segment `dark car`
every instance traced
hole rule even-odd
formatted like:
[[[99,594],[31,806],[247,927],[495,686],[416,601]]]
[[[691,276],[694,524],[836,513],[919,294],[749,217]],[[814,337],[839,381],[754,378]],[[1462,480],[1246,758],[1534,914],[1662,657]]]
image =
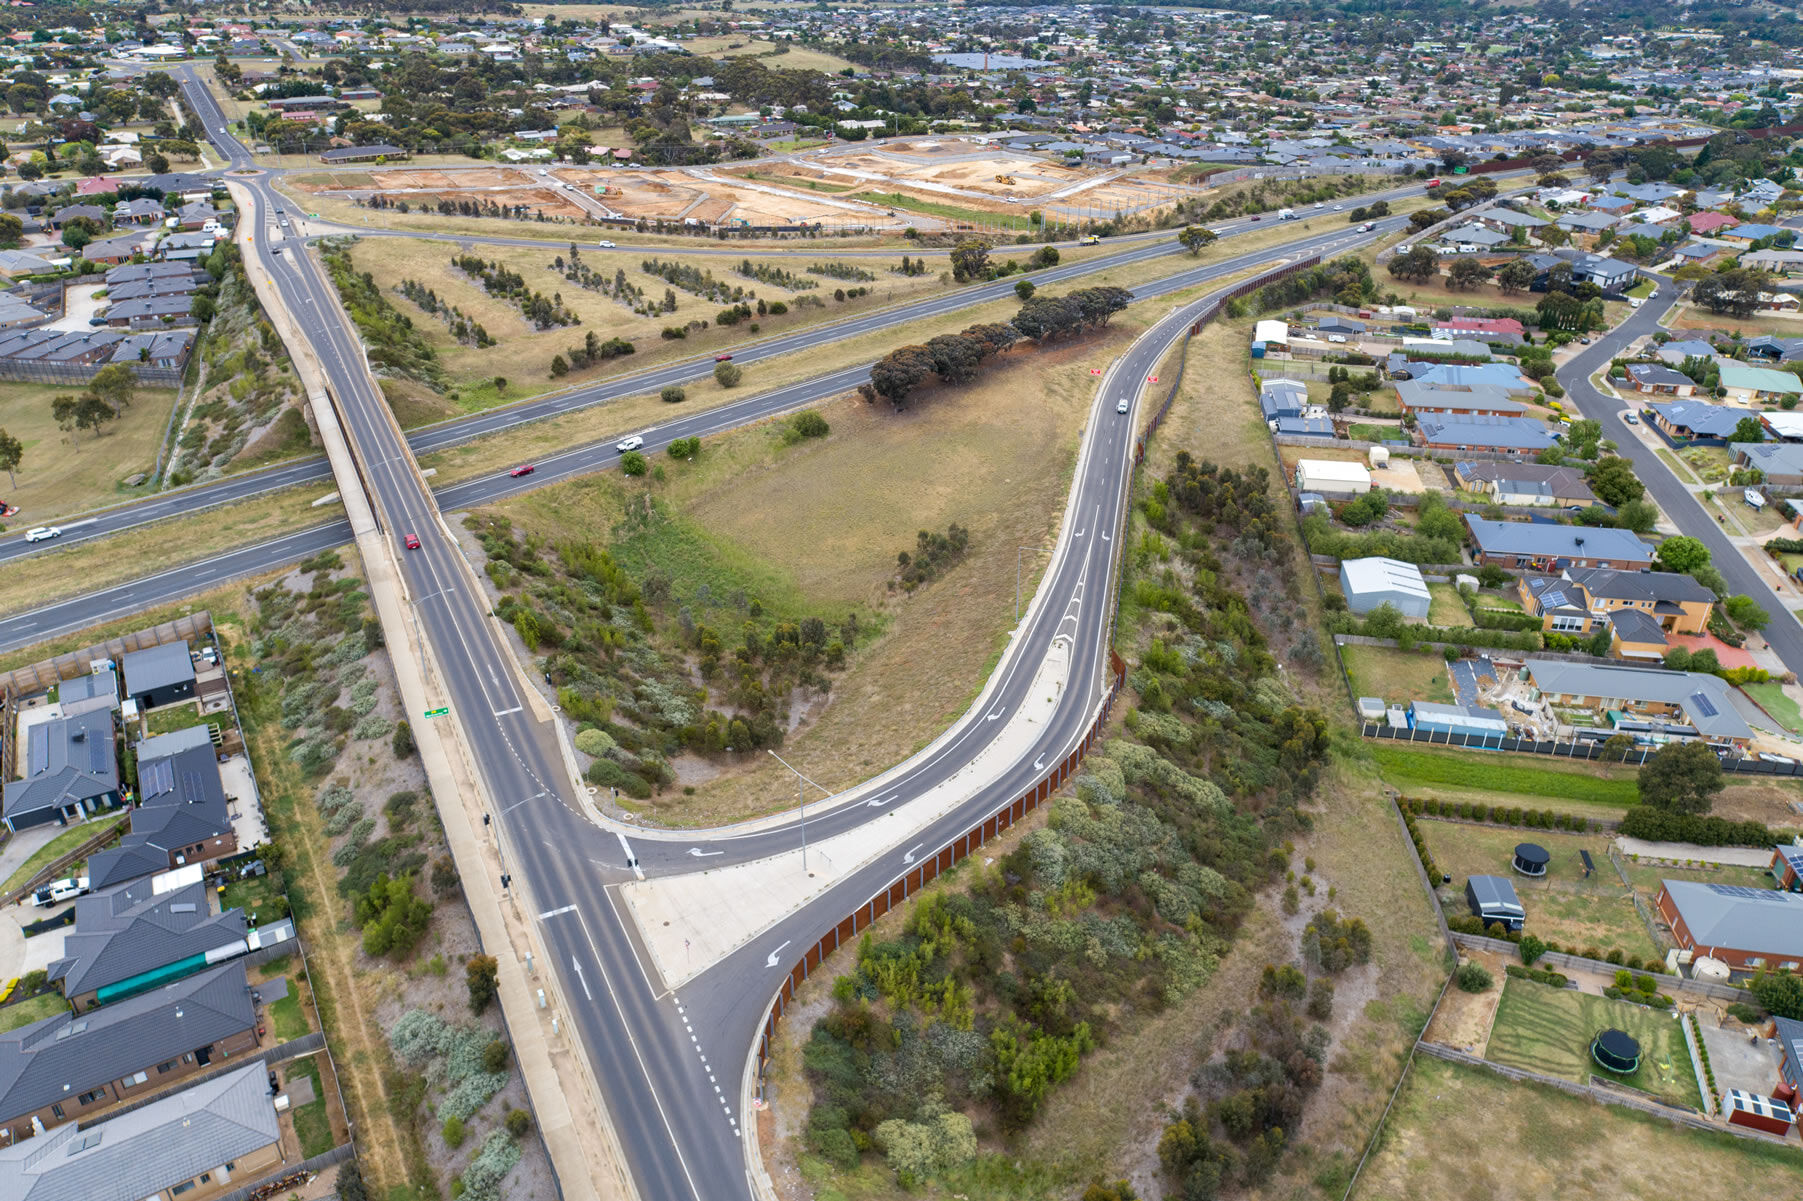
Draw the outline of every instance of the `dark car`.
[[[1261,216],[1255,214],[1250,217],[1250,221],[1257,222],[1261,220]]]
[[[531,464],[522,464],[510,470],[509,475],[515,478],[522,477],[531,474],[535,471],[535,466]]]

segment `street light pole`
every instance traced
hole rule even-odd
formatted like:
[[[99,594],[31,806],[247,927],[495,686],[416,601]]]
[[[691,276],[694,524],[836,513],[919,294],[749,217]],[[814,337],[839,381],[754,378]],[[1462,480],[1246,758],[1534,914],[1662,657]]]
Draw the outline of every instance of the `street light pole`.
[[[800,830],[802,861],[803,871],[807,873],[807,857],[805,799],[805,785],[811,784],[820,789],[829,796],[833,795],[831,791],[813,781],[784,760],[773,750],[766,748],[768,754],[797,777],[798,799],[798,806],[800,813]]]

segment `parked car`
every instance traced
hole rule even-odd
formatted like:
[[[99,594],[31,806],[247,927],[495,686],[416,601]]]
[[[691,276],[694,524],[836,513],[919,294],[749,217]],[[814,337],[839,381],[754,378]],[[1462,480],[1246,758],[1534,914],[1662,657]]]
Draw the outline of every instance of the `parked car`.
[[[99,327],[107,324],[108,319],[103,316],[94,316],[89,318],[88,323],[91,327]]]
[[[621,453],[625,453],[639,449],[645,444],[642,436],[632,435],[616,443],[616,450]]]
[[[51,905],[83,895],[89,891],[89,877],[70,877],[52,882],[35,891],[32,898],[33,905],[41,907]]]
[[[1626,410],[1623,415],[1623,419],[1626,423],[1633,424],[1639,424],[1639,419],[1638,414],[1632,410]]]
[[[50,540],[59,537],[62,531],[59,527],[48,526],[44,527],[36,527],[27,531],[25,537],[28,542],[38,542]]]
[[[535,465],[531,464],[521,464],[510,470],[509,475],[515,478],[521,477],[532,474],[535,470]]]
[[[1341,344],[1345,344],[1349,341],[1345,335],[1335,334],[1329,334],[1326,339],[1330,343]]]
[[[410,550],[421,549],[421,540],[416,533],[409,533],[404,536],[404,543],[406,548]]]

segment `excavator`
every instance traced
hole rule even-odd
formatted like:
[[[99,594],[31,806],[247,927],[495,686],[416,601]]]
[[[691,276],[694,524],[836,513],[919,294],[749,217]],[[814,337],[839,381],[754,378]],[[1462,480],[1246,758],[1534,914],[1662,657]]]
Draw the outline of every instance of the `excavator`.
[[[995,182],[1005,185],[1011,186],[1016,184],[1016,180],[1013,176],[1005,174],[998,174],[994,176]]]

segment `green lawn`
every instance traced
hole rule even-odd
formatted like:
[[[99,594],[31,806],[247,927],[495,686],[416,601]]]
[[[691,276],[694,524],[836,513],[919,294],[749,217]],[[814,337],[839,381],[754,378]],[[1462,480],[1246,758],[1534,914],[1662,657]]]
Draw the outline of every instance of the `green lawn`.
[[[1507,979],[1486,1053],[1489,1060],[1584,1084],[1594,1074],[1699,1110],[1702,1104],[1689,1051],[1674,1011],[1651,1009],[1569,989],[1556,989],[1530,981]],[[1588,1046],[1597,1033],[1610,1027],[1622,1030],[1639,1040],[1642,1058],[1638,1071],[1624,1077],[1607,1072],[1593,1061]]]
[[[1656,284],[1651,280],[1645,280],[1626,290],[1624,294],[1632,298],[1645,299],[1650,295]]]
[[[116,817],[72,826],[60,832],[48,843],[35,852],[0,885],[0,892],[9,892],[21,886],[54,860],[76,848],[105,829],[109,820],[115,827],[124,824],[124,817]]]
[[[1407,794],[1413,787],[1434,786],[1516,794],[1524,798],[1520,803],[1528,807],[1536,797],[1556,798],[1596,805],[1623,808],[1638,803],[1638,790],[1632,770],[1615,769],[1620,775],[1599,774],[1609,770],[1575,761],[1566,767],[1501,752],[1432,751],[1379,743],[1370,747],[1385,779]]]
[[[0,1032],[8,1032],[66,1011],[69,1006],[55,990],[50,990],[24,1001],[0,1007]]]
[[[1448,913],[1467,913],[1464,897],[1465,882],[1473,875],[1500,875],[1513,881],[1527,916],[1526,929],[1546,940],[1583,951],[1593,949],[1605,956],[1613,950],[1640,961],[1663,953],[1665,947],[1656,943],[1635,909],[1632,895],[1606,859],[1610,836],[1601,832],[1584,834],[1442,821],[1419,816],[1416,823],[1439,869],[1454,879],[1439,889]],[[1547,875],[1537,881],[1514,874],[1510,865],[1515,845],[1533,841],[1552,853]],[[1598,870],[1585,878],[1580,851],[1588,850]]]
[[[1340,647],[1357,696],[1378,696],[1393,703],[1414,700],[1451,703],[1454,699],[1443,657],[1436,651],[1406,651],[1396,648],[1347,645]]]
[[[188,702],[161,707],[144,715],[152,736],[164,734],[204,724],[217,726],[223,729],[227,718],[222,714],[202,716],[197,703]]]
[[[1360,423],[1349,425],[1348,434],[1352,440],[1379,442],[1401,438],[1404,432],[1398,427],[1391,425],[1376,425]]]
[[[1428,619],[1431,624],[1438,627],[1462,627],[1471,625],[1470,614],[1456,588],[1450,583],[1434,583],[1429,585],[1431,601]]]
[[[326,1108],[324,1091],[318,1066],[315,1057],[310,1056],[294,1062],[284,1073],[284,1079],[292,1079],[297,1071],[311,1078],[316,1100],[292,1110],[293,1125],[300,1142],[303,1159],[329,1152],[335,1144]]]
[[[255,917],[262,906],[277,899],[279,895],[267,875],[226,883],[220,895],[221,910],[242,909],[248,917]],[[270,919],[266,914],[262,921],[266,922]]]
[[[1744,685],[1743,689],[1769,716],[1786,730],[1794,734],[1803,735],[1803,713],[1796,701],[1785,695],[1780,684],[1775,681]]]
[[[268,1006],[268,1012],[275,1037],[279,1043],[302,1037],[311,1031],[300,1002],[299,992],[301,977],[288,977],[288,995]]]

